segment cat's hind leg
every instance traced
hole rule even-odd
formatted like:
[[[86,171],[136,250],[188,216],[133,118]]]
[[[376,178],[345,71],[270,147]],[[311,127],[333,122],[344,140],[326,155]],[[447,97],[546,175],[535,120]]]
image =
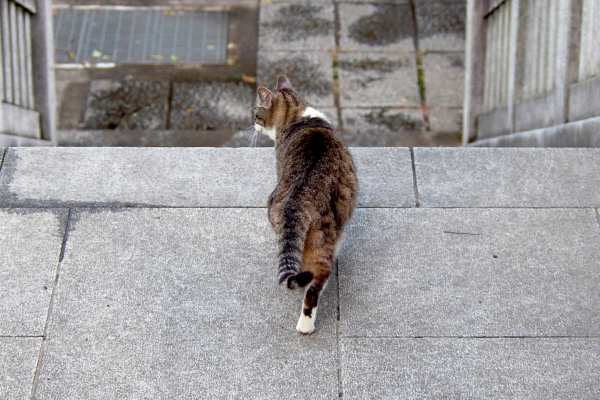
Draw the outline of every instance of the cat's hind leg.
[[[297,331],[303,334],[309,334],[313,332],[315,328],[315,323],[319,298],[322,291],[325,287],[332,270],[333,264],[333,255],[331,251],[326,251],[327,256],[318,257],[317,254],[323,252],[316,252],[315,256],[316,260],[311,260],[310,264],[304,266],[311,270],[313,278],[306,287],[301,313],[296,327]],[[309,259],[314,257],[308,257]]]

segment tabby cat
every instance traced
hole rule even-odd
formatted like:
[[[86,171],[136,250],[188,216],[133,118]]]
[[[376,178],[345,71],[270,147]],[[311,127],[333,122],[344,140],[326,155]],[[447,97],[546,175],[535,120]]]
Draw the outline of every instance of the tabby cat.
[[[277,88],[274,93],[264,87],[258,87],[258,105],[255,109],[255,128],[257,132],[265,134],[275,141],[276,162],[278,183],[268,201],[268,216],[278,239],[278,264],[279,284],[285,283],[290,290],[296,286],[306,287],[302,310],[296,329],[303,334],[313,333],[319,296],[333,270],[337,254],[343,239],[343,231],[356,206],[357,182],[354,163],[347,147],[324,115],[307,104],[294,90],[286,77],[282,76],[277,79]]]

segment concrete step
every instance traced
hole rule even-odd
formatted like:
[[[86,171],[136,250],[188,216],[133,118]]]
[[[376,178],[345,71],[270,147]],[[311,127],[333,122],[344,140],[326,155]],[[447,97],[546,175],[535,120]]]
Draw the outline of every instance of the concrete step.
[[[353,148],[360,181],[359,207],[349,226],[336,271],[322,297],[314,335],[304,337],[294,331],[303,293],[278,287],[276,277],[277,244],[266,214],[266,200],[275,183],[273,149],[162,148],[0,148],[0,334],[0,398],[187,398],[340,399],[470,398],[485,399],[563,398],[596,399],[600,397],[600,273],[600,213],[600,184],[598,176],[600,149],[507,149]]]
[[[264,207],[267,197],[275,185],[275,161],[273,148],[9,148],[6,152],[0,183],[0,206],[35,206],[70,207],[85,206],[220,207]],[[600,149],[505,149],[483,148],[374,148],[352,148],[358,172],[360,188],[358,203],[362,207],[535,207],[600,207]]]
[[[145,131],[141,130],[125,131],[104,129],[106,130],[57,130],[59,146],[82,147],[251,147],[255,146],[262,147],[273,147],[273,142],[263,134],[255,140],[251,139],[251,134],[247,134],[242,130],[231,129],[209,130],[173,130]]]

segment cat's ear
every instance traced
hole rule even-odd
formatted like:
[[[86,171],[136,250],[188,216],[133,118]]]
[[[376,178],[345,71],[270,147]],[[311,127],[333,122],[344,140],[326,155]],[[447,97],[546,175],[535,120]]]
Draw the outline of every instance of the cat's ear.
[[[277,81],[277,90],[288,89],[292,89],[291,83],[289,81],[286,76],[280,76]]]
[[[266,88],[262,86],[258,88],[259,106],[266,108],[270,108],[272,103],[273,95],[271,91]]]

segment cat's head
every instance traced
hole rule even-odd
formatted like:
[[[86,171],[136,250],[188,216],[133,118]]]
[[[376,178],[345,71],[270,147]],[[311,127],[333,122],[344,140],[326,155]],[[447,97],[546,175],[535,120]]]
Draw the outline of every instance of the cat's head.
[[[270,137],[271,139],[276,140],[277,133],[281,131],[284,127],[301,119],[315,117],[321,118],[327,121],[323,114],[308,105],[293,89],[288,79],[284,76],[280,76],[277,80],[277,87],[275,93],[264,87],[258,87],[258,103],[254,111],[255,130]]]

